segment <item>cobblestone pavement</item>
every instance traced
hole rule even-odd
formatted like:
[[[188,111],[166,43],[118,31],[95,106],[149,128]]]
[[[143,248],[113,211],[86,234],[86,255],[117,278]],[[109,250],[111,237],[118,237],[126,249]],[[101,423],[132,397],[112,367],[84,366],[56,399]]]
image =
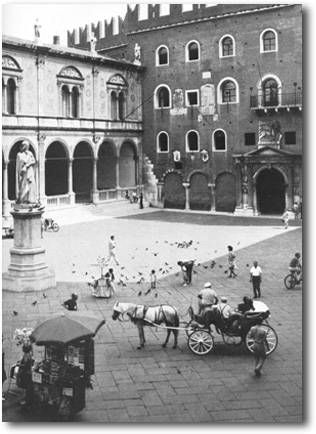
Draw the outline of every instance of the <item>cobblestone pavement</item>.
[[[20,350],[11,340],[15,328],[23,326],[33,326],[42,316],[63,310],[59,305],[73,290],[79,294],[79,308],[81,313],[88,313],[106,318],[106,323],[96,336],[94,389],[87,391],[85,409],[74,417],[75,422],[130,422],[147,423],[151,422],[268,423],[299,423],[303,421],[302,356],[302,287],[286,290],[283,283],[289,260],[295,251],[301,251],[302,233],[300,227],[285,231],[278,226],[196,226],[192,215],[192,224],[171,223],[167,221],[146,221],[141,219],[112,219],[65,226],[56,234],[45,234],[44,242],[49,263],[53,258],[58,282],[58,288],[46,291],[46,298],[40,293],[17,294],[3,291],[3,332],[7,367],[20,358]],[[169,303],[178,307],[180,315],[184,315],[190,304],[196,305],[196,294],[205,281],[211,280],[220,295],[226,295],[234,307],[244,295],[251,294],[249,279],[249,266],[255,258],[263,268],[262,300],[269,306],[272,313],[270,324],[276,329],[279,339],[278,349],[267,359],[261,379],[253,376],[253,359],[243,346],[231,347],[223,344],[220,337],[215,334],[215,349],[205,357],[193,355],[188,348],[185,332],[179,334],[179,348],[161,347],[165,334],[164,329],[146,328],[147,341],[144,350],[138,350],[138,331],[130,322],[113,322],[111,316],[114,300],[98,300],[91,297],[82,266],[83,262],[92,262],[101,248],[97,243],[106,239],[112,231],[117,234],[121,262],[129,271],[119,268],[116,273],[126,273],[127,286],[118,285],[116,298],[121,301],[149,304]],[[3,406],[3,421],[44,420],[44,415],[37,416],[22,414],[18,406],[19,390],[12,383]],[[197,261],[192,287],[181,287],[181,278],[173,264],[184,256],[195,253]],[[137,284],[136,272],[146,272],[151,268],[162,264],[162,260],[167,263],[159,275],[158,297],[151,293],[143,295],[150,285],[143,282]],[[226,251],[227,243],[237,247],[238,278],[229,280],[224,273],[227,264]],[[177,247],[177,242],[193,239],[190,249]],[[35,358],[40,356],[41,347],[35,347]],[[216,265],[211,269],[210,260],[216,260]],[[10,244],[8,239],[4,249],[4,255]],[[158,264],[153,253],[162,258]],[[76,261],[70,256],[77,251]],[[139,259],[134,263],[131,254]],[[6,392],[8,380],[3,387]],[[94,265],[95,275],[99,270]],[[146,252],[146,243],[150,248]]]

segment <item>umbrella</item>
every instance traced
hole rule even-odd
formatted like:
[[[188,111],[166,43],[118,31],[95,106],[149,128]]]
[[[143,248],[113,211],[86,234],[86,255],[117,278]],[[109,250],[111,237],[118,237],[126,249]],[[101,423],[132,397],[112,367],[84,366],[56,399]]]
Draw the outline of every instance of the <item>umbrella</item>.
[[[63,313],[45,320],[36,326],[30,338],[38,345],[54,344],[62,344],[66,345],[76,340],[94,337],[102,325],[105,324],[105,320],[100,318],[78,315],[77,313],[71,314],[69,313],[65,314]]]

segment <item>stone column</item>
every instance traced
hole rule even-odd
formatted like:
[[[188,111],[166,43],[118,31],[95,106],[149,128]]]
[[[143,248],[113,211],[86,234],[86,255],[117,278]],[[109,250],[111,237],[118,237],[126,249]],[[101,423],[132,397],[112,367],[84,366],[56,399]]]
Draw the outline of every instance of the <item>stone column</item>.
[[[215,184],[213,183],[209,183],[208,186],[210,188],[211,196],[211,212],[215,212],[216,210],[216,203],[215,188]]]
[[[248,194],[249,190],[248,185],[248,169],[247,164],[243,164],[245,165],[242,168],[241,166],[242,180],[242,205],[243,209],[247,209],[248,207]]]
[[[158,206],[162,207],[163,209],[164,205],[164,200],[162,191],[163,189],[164,183],[162,182],[158,182],[157,185],[157,196]]]
[[[253,206],[253,215],[257,216],[259,215],[257,207],[257,197],[256,186],[256,182],[257,181],[253,180],[252,187]]]
[[[45,206],[47,202],[47,198],[45,192],[46,189],[45,184],[45,159],[44,146],[45,146],[44,142],[46,138],[47,137],[43,134],[39,136],[38,141],[38,193],[40,202]]]
[[[116,189],[119,189],[120,188],[120,184],[119,167],[119,156],[116,156],[115,161],[115,166],[116,182]]]
[[[92,198],[92,202],[96,204],[97,203],[99,202],[99,196],[97,186],[97,163],[98,159],[94,157],[93,162],[93,175],[92,192],[91,190]]]
[[[190,184],[186,182],[182,184],[185,189],[185,209],[188,210],[190,209],[189,198],[189,192]]]
[[[75,202],[75,195],[73,189],[73,159],[69,159],[68,162],[68,193],[70,200],[70,204],[74,204]]]
[[[3,113],[7,113],[7,80],[4,76],[3,81],[4,81],[3,86],[3,102],[2,109]]]

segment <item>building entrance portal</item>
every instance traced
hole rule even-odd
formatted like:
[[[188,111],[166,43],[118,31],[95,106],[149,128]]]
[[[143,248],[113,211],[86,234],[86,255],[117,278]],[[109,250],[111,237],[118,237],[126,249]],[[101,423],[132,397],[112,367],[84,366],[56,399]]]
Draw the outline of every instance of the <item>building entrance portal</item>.
[[[283,213],[285,208],[285,184],[283,175],[279,171],[275,169],[265,169],[260,172],[257,178],[256,186],[257,198],[258,211],[262,214],[272,214],[279,215]]]

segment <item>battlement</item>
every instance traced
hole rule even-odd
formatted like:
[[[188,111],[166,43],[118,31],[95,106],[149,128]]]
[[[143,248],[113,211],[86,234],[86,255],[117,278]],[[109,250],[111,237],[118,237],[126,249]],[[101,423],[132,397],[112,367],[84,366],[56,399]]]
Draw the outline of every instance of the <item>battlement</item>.
[[[206,4],[137,4],[132,7],[128,4],[126,13],[124,18],[120,17],[113,17],[110,21],[102,20],[95,24],[88,24],[83,28],[76,29],[67,32],[67,42],[69,47],[73,47],[89,49],[92,32],[96,40],[96,50],[100,50],[106,46],[118,46],[127,42],[126,38],[129,33],[133,33],[147,29],[171,25],[178,23],[210,18],[222,18],[236,14],[287,6],[285,5],[261,4],[217,4],[210,3]]]

